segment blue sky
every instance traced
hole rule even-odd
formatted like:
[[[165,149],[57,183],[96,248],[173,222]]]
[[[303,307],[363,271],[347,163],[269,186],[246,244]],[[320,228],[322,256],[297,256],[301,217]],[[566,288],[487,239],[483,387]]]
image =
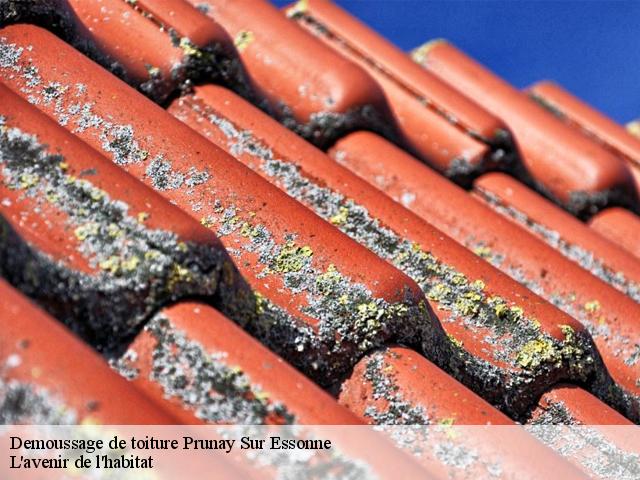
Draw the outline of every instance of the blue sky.
[[[403,49],[409,50],[429,39],[440,37],[446,38],[516,86],[523,87],[542,79],[552,79],[619,122],[626,122],[640,117],[640,1],[572,1],[438,0],[337,0],[336,2]],[[293,2],[275,0],[276,5],[286,5]]]

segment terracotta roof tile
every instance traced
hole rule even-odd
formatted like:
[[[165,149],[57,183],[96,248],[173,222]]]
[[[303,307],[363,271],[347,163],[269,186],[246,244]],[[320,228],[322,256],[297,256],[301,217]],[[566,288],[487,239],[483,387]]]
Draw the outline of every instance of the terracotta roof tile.
[[[640,139],[636,138],[623,127],[580,100],[554,82],[544,81],[535,84],[527,89],[527,93],[535,100],[553,113],[564,122],[583,131],[587,135],[591,137],[617,154],[640,166]]]
[[[416,424],[509,425],[515,423],[502,413],[419,354],[407,348],[401,347],[390,347],[367,355],[356,364],[349,378],[342,383],[339,398],[340,403],[357,413],[365,422],[373,424]]]
[[[531,414],[529,423],[548,424],[599,425],[631,425],[630,421],[581,388],[576,386],[559,384],[541,396],[537,406]]]
[[[541,239],[564,255],[637,301],[638,297],[638,290],[637,286],[640,281],[640,272],[637,261],[628,251],[595,232],[586,225],[508,176],[498,173],[491,173],[477,179],[474,185],[475,195],[499,213]],[[627,210],[615,207],[607,209],[593,217],[590,223],[598,223],[598,219],[602,217],[615,216],[617,211],[621,217],[629,218],[629,225],[633,225],[636,216]]]
[[[483,106],[504,120],[513,133],[517,144],[521,151],[524,166],[538,188],[556,200],[571,212],[586,215],[613,202],[635,207],[637,199],[630,174],[623,160],[617,157],[565,124],[552,114],[541,107],[523,93],[518,91],[446,41],[432,41],[415,51],[414,58],[428,70],[475,99],[482,99]]]
[[[392,110],[394,120],[400,132],[400,141],[404,146],[448,176],[459,181],[465,181],[469,176],[492,166],[512,160],[511,156],[506,157],[504,149],[509,144],[509,135],[505,127],[497,118],[432,74],[423,70],[408,57],[332,3],[323,1],[300,2],[288,10],[289,16],[345,57],[364,68],[382,87]],[[491,153],[491,146],[486,144],[493,144],[495,151]]]
[[[9,26],[0,31],[5,47],[21,54],[5,71],[17,68],[21,74],[5,77],[8,86],[26,97],[34,96],[38,108],[59,121],[62,116],[66,128],[113,160],[116,164],[217,233],[242,275],[241,294],[232,289],[220,289],[218,299],[225,314],[249,328],[252,332],[295,364],[325,383],[350,366],[361,352],[380,344],[387,338],[419,339],[421,331],[433,323],[418,286],[394,268],[340,233],[205,139],[62,42],[37,26]],[[48,102],[41,88],[30,88],[24,72],[34,65],[38,70],[38,78],[57,92],[56,102]],[[75,90],[77,82],[86,82],[78,97]]]
[[[627,210],[620,208],[611,208],[605,210],[592,218],[589,222],[590,227],[609,240],[617,244],[640,259],[640,242],[637,241],[640,237],[640,219],[635,215]]]
[[[0,377],[0,419],[3,424],[58,424],[81,423],[126,424],[168,424],[176,422],[176,418],[159,408],[130,386],[105,363],[95,352],[65,329],[61,324],[34,305],[0,277],[0,324],[3,332],[0,338],[0,362],[2,366]]]
[[[426,424],[443,426],[446,435],[446,427],[453,425],[515,425],[512,421],[417,353],[409,349],[401,347],[391,347],[366,355],[355,367],[352,374],[342,385],[339,401],[356,412],[368,423],[379,424]],[[471,428],[465,431],[465,438],[460,438],[454,431],[450,433],[449,441],[461,455],[468,455],[473,459],[460,466],[445,461],[437,452],[423,451],[415,455],[431,471],[456,478],[474,478],[491,476],[491,470],[500,470],[502,475],[522,475],[526,470],[526,464],[520,463],[529,455],[534,455],[541,467],[532,477],[539,478],[555,474],[570,478],[582,476],[559,457],[523,432],[514,435],[509,443],[497,443],[493,441],[490,431],[477,428]]]
[[[0,273],[101,350],[108,352],[116,351],[135,334],[150,314],[162,305],[185,296],[213,296],[222,282],[222,270],[231,267],[231,262],[221,243],[211,232],[133,178],[30,104],[0,84],[2,127],[0,138],[2,153],[0,220],[6,247],[0,255]]]
[[[210,81],[222,81],[240,88],[244,79],[232,40],[222,28],[199,11],[181,0],[155,0],[128,2],[121,0],[64,0],[60,6],[52,6],[51,16],[60,23],[59,29],[67,40],[92,58],[108,68],[145,94],[158,101],[162,101],[178,89],[187,86],[194,80],[204,78]]]
[[[163,310],[154,316],[116,364],[120,372],[157,401],[173,411],[183,424],[198,421],[223,424],[299,423],[312,425],[325,424],[356,424],[360,421],[347,410],[337,404],[329,395],[218,312],[207,305],[195,303],[182,303]],[[178,408],[167,406],[167,399]]]
[[[424,352],[439,364],[446,363],[459,378],[505,409],[514,412],[521,411],[542,385],[562,377],[578,379],[589,375],[594,359],[587,351],[591,348],[579,324],[449,239],[443,234],[339,165],[329,166],[331,159],[228,90],[215,86],[198,87],[193,95],[178,99],[169,107],[169,111],[341,230],[409,275],[421,286],[451,341],[445,345],[454,350],[451,354],[444,353],[441,330],[437,327],[428,330],[422,340]],[[546,361],[531,361],[527,352],[539,342],[548,346],[553,355]],[[576,347],[583,350],[584,356],[576,365],[564,362],[562,352]],[[517,318],[514,328],[504,328],[505,318]],[[532,376],[538,379],[533,383],[527,381]],[[500,352],[494,347],[499,342]]]
[[[288,126],[317,144],[325,145],[346,130],[357,128],[374,128],[386,131],[387,108],[382,91],[375,81],[362,69],[323,46],[316,38],[293,25],[273,6],[266,0],[187,0],[196,5],[226,29],[233,38],[251,81],[259,97],[270,111]]]
[[[637,248],[640,145],[630,133],[551,83],[540,83],[525,93],[516,90],[445,42],[433,42],[415,51],[419,64],[337,7],[324,0],[304,0],[283,12],[263,0],[59,0],[11,2],[0,14],[0,286],[0,363],[0,416],[12,422],[29,420],[122,423],[486,424],[551,423],[625,425],[640,420],[640,253]],[[599,476],[588,446],[573,466],[522,431],[522,444],[511,444],[472,434],[456,452],[476,460],[455,470],[455,478],[470,478],[497,471],[514,475],[580,477],[578,469]],[[409,476],[422,468],[403,458],[386,464],[371,444],[354,438],[345,444],[387,475],[402,467]],[[432,476],[449,476],[451,464],[434,450],[418,460]],[[621,437],[594,427],[615,453],[639,447]],[[52,405],[66,407],[55,417]]]
[[[542,396],[537,407],[533,411],[528,422],[532,426],[529,431],[576,466],[589,474],[591,478],[606,478],[606,471],[616,470],[619,477],[633,478],[637,473],[636,463],[634,459],[640,446],[640,441],[632,435],[628,435],[631,423],[625,418],[591,395],[577,386],[560,384]],[[574,426],[557,440],[553,440],[546,427],[560,424]]]
[[[517,221],[512,223],[474,197],[378,136],[368,132],[356,132],[342,139],[331,149],[331,155],[339,162],[379,188],[399,202],[520,283],[588,326],[612,374],[625,389],[637,398],[640,393],[636,384],[639,371],[627,362],[636,353],[632,339],[640,335],[633,318],[640,313],[640,262],[592,232],[586,226],[504,174],[494,173],[480,177],[476,184],[491,184],[492,179],[503,180],[506,185],[516,184],[509,192],[519,200],[507,204]],[[566,222],[544,223],[546,230],[539,226],[530,233],[520,228],[519,222],[532,227],[534,222],[552,219],[557,210],[557,217],[570,217]],[[581,247],[570,242],[580,238],[579,233],[595,241],[580,243]],[[558,223],[566,236],[550,229]],[[607,386],[600,394],[612,400]],[[630,410],[637,412],[639,400],[635,400]],[[585,244],[594,246],[590,251],[583,250]],[[620,404],[626,404],[628,399],[619,398]],[[618,332],[618,336],[610,335],[610,331]],[[574,232],[567,227],[574,224]],[[517,210],[521,205],[526,211]]]
[[[424,71],[404,53],[371,29],[331,2],[324,0],[310,0],[298,3],[287,10],[287,15],[303,22],[309,22],[316,30],[322,30],[322,35],[330,37],[333,44],[341,43],[340,50],[344,52],[351,51],[350,55],[368,65],[369,72],[378,71],[415,95],[421,97],[428,108],[438,113],[461,130],[473,136],[489,142],[494,141],[496,137],[507,133],[504,123],[481,106],[451,87],[436,76]]]

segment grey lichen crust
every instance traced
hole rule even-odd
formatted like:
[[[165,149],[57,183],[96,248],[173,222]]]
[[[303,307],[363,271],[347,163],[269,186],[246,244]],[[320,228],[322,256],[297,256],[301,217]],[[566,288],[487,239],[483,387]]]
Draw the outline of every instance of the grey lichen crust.
[[[48,113],[62,125],[81,136],[96,139],[99,148],[118,165],[126,169],[133,166],[144,171],[144,175],[136,174],[166,196],[180,199],[178,205],[220,236],[238,266],[248,269],[258,276],[256,283],[282,282],[278,290],[300,300],[301,308],[279,305],[270,300],[268,285],[262,292],[264,296],[236,274],[235,266],[224,263],[221,280],[226,287],[216,289],[212,304],[314,379],[325,385],[334,383],[368,350],[391,340],[415,344],[426,337],[442,358],[447,356],[442,349],[447,337],[438,331],[427,304],[408,291],[388,292],[398,300],[388,301],[340,272],[333,266],[317,266],[312,248],[299,242],[297,232],[291,231],[281,239],[256,218],[256,213],[240,207],[231,200],[222,203],[210,179],[225,172],[209,172],[196,165],[182,169],[175,168],[173,159],[160,152],[147,151],[141,147],[143,135],[136,133],[131,125],[115,123],[96,112],[89,87],[83,84],[65,84],[47,81],[28,54],[34,47],[15,45],[0,37],[0,71],[14,79],[28,101]]]
[[[244,239],[239,249],[230,249],[230,253],[240,262],[246,253],[258,256],[259,278],[276,277],[282,281],[282,288],[294,296],[302,295],[306,302],[300,309],[301,316],[312,319],[317,325],[313,327],[275,304],[264,296],[254,291],[243,293],[241,288],[230,296],[224,288],[219,291],[218,303],[225,314],[239,322],[251,333],[323,385],[334,382],[369,349],[377,347],[390,340],[415,344],[422,338],[429,338],[439,355],[444,356],[441,338],[432,320],[429,308],[424,301],[416,301],[415,295],[408,291],[404,293],[404,300],[390,302],[374,295],[363,285],[354,282],[331,265],[324,270],[313,266],[313,252],[309,246],[296,243],[296,234],[290,234],[284,243],[277,241],[267,226],[255,222],[250,213],[243,218],[234,207],[224,208],[220,205],[217,215],[208,215],[202,220],[205,225],[217,228],[217,234],[222,238],[231,235]]]
[[[62,156],[50,153],[34,136],[5,125],[0,119],[0,158],[1,178],[6,187],[20,192],[20,198],[62,213],[64,220],[51,221],[43,218],[43,229],[62,221],[60,226],[74,233],[79,256],[85,258],[93,270],[91,274],[73,268],[63,259],[54,259],[46,251],[28,243],[0,215],[0,273],[19,289],[35,299],[98,348],[108,353],[121,347],[123,342],[134,335],[149,314],[165,303],[190,295],[211,296],[215,294],[226,256],[222,250],[211,245],[182,241],[174,233],[145,227],[143,217],[134,218],[124,202],[114,199],[86,179],[75,178],[65,172],[68,167]]]
[[[593,338],[610,344],[616,357],[622,358],[626,365],[633,366],[640,361],[640,343],[635,339],[612,330],[607,323],[599,301],[595,298],[584,304],[579,304],[572,293],[547,292],[536,280],[531,278],[519,269],[508,264],[500,252],[468,239],[467,246],[498,268],[535,293],[546,299],[563,311],[583,323]],[[529,218],[522,212],[504,203],[489,191],[479,190],[479,192],[492,208],[501,214],[516,221],[540,237],[554,249],[603,281],[640,303],[640,285],[626,278],[623,273],[609,267],[604,260],[598,258],[594,253],[567,241],[559,233]],[[640,396],[630,392],[617,385],[612,385],[609,376],[598,370],[591,387],[593,392],[600,398],[614,406],[626,416],[636,422],[640,421]],[[640,387],[640,376],[636,381],[636,385]]]
[[[387,360],[387,355],[397,355],[393,352],[375,351],[367,357],[363,379],[371,386],[371,400],[376,401],[365,408],[364,414],[373,424],[389,427],[380,429],[388,433],[397,446],[409,452],[417,458],[434,458],[451,468],[450,472],[457,478],[477,478],[478,472],[474,469],[479,469],[487,474],[487,478],[499,477],[504,467],[498,462],[488,462],[482,452],[467,442],[467,438],[460,436],[460,432],[451,427],[455,423],[455,419],[438,417],[436,413],[428,411],[428,397],[421,403],[412,402],[404,398],[402,391],[395,381],[395,373],[392,366]]]
[[[24,383],[14,380],[6,380],[0,379],[0,425],[16,424],[49,425],[62,425],[75,424],[78,420],[75,412],[67,407],[62,401],[45,390],[28,383]]]
[[[225,358],[225,352],[214,352],[208,351],[194,339],[188,338],[186,334],[173,326],[169,318],[162,314],[158,314],[144,327],[153,337],[156,343],[152,354],[152,366],[149,378],[161,385],[166,398],[177,398],[185,406],[194,410],[196,417],[211,423],[222,424],[249,424],[256,425],[268,423],[290,424],[295,422],[295,417],[282,403],[270,400],[268,392],[263,391],[260,385],[255,384],[239,366],[230,365]]]
[[[627,480],[640,478],[640,456],[637,452],[625,449],[616,444],[616,436],[620,439],[631,438],[631,427],[623,426],[603,426],[596,428],[578,423],[562,402],[555,402],[550,405],[525,428],[530,433],[557,453],[577,464],[586,472],[596,478],[616,480],[622,479]]]
[[[240,60],[231,49],[219,44],[214,44],[199,46],[194,44],[188,37],[180,35],[173,27],[164,24],[142,5],[135,0],[127,0],[128,4],[140,15],[157,25],[160,30],[168,35],[173,46],[182,50],[183,57],[181,63],[172,66],[171,79],[163,79],[160,70],[151,66],[147,69],[149,73],[149,79],[145,82],[135,86],[148,96],[155,101],[162,102],[173,92],[164,88],[157,88],[164,82],[169,82],[182,91],[190,90],[193,84],[205,81],[220,83],[234,90],[243,96],[249,98],[253,95],[250,88]],[[108,67],[114,64],[107,58],[102,58],[102,64]],[[121,70],[113,72],[126,78],[127,74]],[[95,53],[97,49],[93,45],[87,51]],[[104,57],[97,53],[97,58]]]
[[[65,0],[0,0],[0,27],[14,23],[33,23],[48,29],[60,36],[69,43],[156,102],[163,102],[176,91],[189,90],[193,84],[204,80],[222,83],[246,97],[252,97],[240,60],[233,54],[232,49],[219,44],[197,46],[187,37],[179,35],[174,29],[162,23],[135,1],[126,1],[131,8],[132,14],[140,15],[156,25],[158,29],[166,35],[168,40],[182,55],[181,61],[173,64],[168,76],[157,67],[152,65],[147,66],[148,77],[138,78],[131,75],[120,62],[106,54],[86,33],[72,7]],[[123,25],[123,35],[132,34],[125,31]]]
[[[78,420],[76,412],[65,404],[64,400],[43,388],[31,383],[11,378],[11,370],[22,363],[22,359],[19,353],[3,352],[6,356],[3,363],[0,367],[0,425],[24,424],[41,425],[58,425],[75,424]]]
[[[624,273],[618,271],[607,265],[606,260],[599,258],[592,252],[563,238],[560,233],[545,226],[530,218],[524,213],[513,207],[505,204],[496,196],[490,192],[480,189],[478,191],[491,207],[499,213],[514,220],[534,233],[554,249],[570,260],[576,263],[596,277],[628,296],[640,304],[640,284],[625,277]],[[485,250],[488,257],[494,254],[488,249],[483,249],[482,245],[478,245],[477,248],[480,255],[485,257]]]
[[[265,100],[257,102],[260,108],[279,120],[283,125],[320,148],[328,148],[338,139],[353,131],[364,130],[371,130],[379,133],[387,138],[396,139],[397,133],[381,111],[373,105],[364,105],[353,108],[345,112],[325,111],[313,112],[307,122],[302,122],[297,119],[290,107],[281,102],[274,106]]]
[[[400,389],[394,381],[394,374],[389,372],[390,366],[385,360],[385,353],[378,351],[367,356],[364,378],[371,386],[371,400],[376,401],[382,400],[382,407],[372,404],[367,406],[363,414],[377,425],[430,425],[437,422],[423,405],[415,405],[405,399]]]
[[[593,355],[594,347],[587,333],[575,333],[571,327],[564,326],[565,340],[558,340],[541,331],[539,322],[525,315],[522,308],[511,304],[502,298],[484,293],[484,282],[471,280],[451,266],[444,263],[415,243],[386,226],[378,219],[371,216],[366,208],[327,186],[321,185],[297,165],[278,159],[273,151],[248,131],[240,131],[231,122],[195,105],[195,111],[224,133],[228,140],[228,148],[235,156],[248,155],[257,160],[256,165],[250,165],[294,198],[300,201],[348,235],[400,269],[418,283],[429,299],[436,303],[439,310],[446,311],[446,321],[461,324],[482,336],[494,358],[491,363],[471,355],[454,339],[449,344],[452,353],[442,356],[441,329],[432,330],[422,343],[424,351],[430,358],[487,398],[509,412],[521,411],[548,384],[561,378],[588,379],[592,373],[599,357]]]

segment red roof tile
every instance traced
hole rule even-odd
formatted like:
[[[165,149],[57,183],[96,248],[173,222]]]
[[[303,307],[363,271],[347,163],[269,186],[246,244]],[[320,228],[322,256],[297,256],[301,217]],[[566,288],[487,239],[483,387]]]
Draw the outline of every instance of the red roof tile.
[[[209,80],[220,80],[236,85],[243,80],[231,39],[222,28],[199,11],[181,0],[153,0],[130,2],[119,0],[65,0],[60,8],[55,12],[60,18],[67,39],[88,55],[122,77],[126,81],[157,101],[162,101],[182,86],[188,85],[191,81],[203,77]]]
[[[540,399],[538,405],[531,414],[530,423],[566,424],[589,425],[631,425],[630,421],[584,390],[576,386],[560,384],[544,394]]]
[[[198,87],[193,95],[178,99],[169,107],[169,111],[331,223],[412,277],[421,286],[448,336],[453,339],[454,354],[443,354],[440,328],[428,328],[423,335],[422,344],[425,353],[441,365],[445,361],[459,378],[505,409],[518,412],[543,384],[561,377],[587,374],[591,363],[580,325],[452,241],[443,234],[337,164],[327,168],[331,161],[328,157],[228,90],[215,86]],[[556,355],[544,362],[529,362],[527,351],[537,342],[544,342]],[[585,355],[580,370],[563,361],[561,351],[579,345]],[[518,317],[519,321],[504,329],[505,319]],[[500,353],[495,351],[494,342],[501,343]],[[526,380],[532,376],[538,378],[534,384]]]
[[[469,194],[375,134],[358,131],[342,139],[331,149],[331,155],[342,164],[373,184],[421,217],[443,231],[514,279],[588,326],[614,377],[634,396],[640,395],[636,381],[640,371],[628,363],[635,351],[632,339],[640,337],[634,318],[640,313],[640,263],[634,258],[595,234],[583,224],[504,174],[492,173],[479,178],[475,185],[515,184],[512,189],[502,188],[517,197],[517,201],[508,201],[507,206],[517,212],[515,225]],[[520,222],[532,227],[536,221],[547,222],[528,233],[518,226]],[[567,242],[580,240],[580,234],[588,240],[577,245]],[[482,192],[495,192],[496,198],[502,198],[496,190],[489,187]],[[557,218],[570,217],[564,222],[548,222]],[[609,396],[608,386],[600,395]],[[561,233],[550,229],[558,224]],[[617,336],[608,335],[611,330],[618,332]],[[638,410],[637,401],[631,409]]]
[[[434,40],[415,51],[414,58],[426,68],[454,87],[467,93],[471,98],[482,99],[482,104],[490,111],[504,120],[511,130],[521,151],[524,166],[538,188],[547,193],[573,213],[588,214],[611,203],[621,203],[633,206],[638,194],[633,189],[630,175],[623,161],[568,126],[544,109],[447,42]]]
[[[368,72],[378,72],[422,100],[425,106],[442,116],[461,130],[473,136],[492,142],[496,136],[507,132],[504,123],[482,107],[430,73],[423,70],[404,53],[365,25],[331,2],[324,0],[311,0],[300,2],[286,11],[288,15],[302,22],[308,22],[313,29],[323,31],[317,35],[329,37],[331,42],[336,48],[367,66]]]
[[[454,425],[515,425],[512,421],[418,354],[406,348],[398,347],[389,348],[369,354],[356,365],[352,374],[343,384],[339,400],[357,413],[367,422],[381,424],[425,424],[442,426],[446,436],[446,427]],[[580,477],[579,473],[559,457],[523,432],[510,432],[510,443],[497,443],[493,441],[493,434],[488,430],[470,428],[463,431],[465,438],[461,438],[455,430],[450,431],[449,441],[459,452],[475,458],[461,466],[446,462],[436,452],[424,451],[416,453],[416,457],[431,470],[445,477],[482,478],[489,476],[492,470],[499,469],[504,476],[521,475],[527,470],[527,464],[522,462],[530,455],[535,457],[540,467],[533,476],[543,478],[552,475],[559,475],[563,477]]]
[[[223,282],[222,270],[231,267],[231,262],[219,240],[205,228],[136,180],[6,87],[0,83],[2,126],[0,137],[3,153],[0,189],[2,200],[0,211],[5,241],[9,246],[0,253],[0,273],[31,296],[98,348],[110,352],[118,349],[136,333],[148,316],[160,306],[184,296],[213,296]],[[47,88],[54,92],[56,87],[44,87],[43,102],[47,102]]]
[[[424,327],[432,322],[417,285],[391,266],[340,233],[189,128],[47,32],[35,26],[7,26],[0,33],[14,50],[32,46],[15,63],[16,68],[36,67],[42,84],[52,86],[58,94],[55,102],[47,102],[40,90],[30,89],[24,74],[5,79],[8,86],[26,97],[35,96],[37,107],[55,119],[65,118],[64,126],[119,165],[218,234],[250,288],[245,287],[242,294],[230,289],[220,289],[219,302],[224,314],[244,325],[295,364],[325,382],[331,381],[338,372],[348,368],[362,351],[380,344],[387,338],[417,339]],[[87,82],[78,97],[72,89],[78,82]]]
[[[382,91],[375,81],[359,67],[324,47],[317,39],[293,25],[273,6],[266,0],[187,0],[202,9],[229,32],[233,38],[241,58],[259,98],[271,112],[287,125],[314,142],[322,145],[332,141],[345,130],[356,128],[375,128],[386,131],[386,115],[387,109]]]
[[[50,2],[13,2],[0,15],[0,275],[0,318],[5,334],[0,340],[0,416],[11,421],[98,421],[110,423],[399,423],[514,424],[511,418],[532,423],[623,424],[640,419],[640,332],[640,254],[636,249],[640,144],[623,129],[553,84],[541,83],[529,90],[538,102],[511,87],[444,41],[431,43],[415,51],[421,66],[329,1],[303,0],[283,13],[265,1],[234,0],[57,0]],[[507,443],[472,434],[457,451],[477,460],[453,472],[458,479],[494,472],[567,477],[602,473],[589,461],[566,462],[521,431],[523,443]],[[345,445],[385,474],[418,475],[419,468],[399,453],[391,464],[382,460],[372,443],[352,437]],[[451,465],[435,452],[418,459],[429,475],[449,475]],[[63,322],[110,359],[129,384],[56,320]],[[600,429],[613,452],[639,447]],[[531,185],[580,218],[592,217],[588,226],[526,186]],[[52,414],[52,405],[65,405],[64,414]],[[496,453],[503,455],[500,465],[490,463]],[[30,398],[26,411],[16,398]],[[56,319],[28,302],[27,295]],[[84,55],[120,76],[119,80]]]
[[[118,370],[151,397],[173,411],[183,424],[198,421],[223,424],[299,423],[312,425],[327,424],[359,424],[358,419],[347,410],[339,406],[329,395],[218,312],[204,304],[184,303],[175,305],[156,314],[118,362]],[[167,399],[178,408],[167,406]]]
[[[340,403],[357,413],[365,422],[373,424],[414,424],[511,425],[513,421],[419,354],[407,348],[399,347],[390,347],[383,350],[374,352],[362,358],[354,368],[349,378],[343,382],[339,397]]]
[[[610,208],[600,213],[592,218],[589,223],[590,227],[604,237],[625,249],[640,259],[640,243],[638,240],[640,237],[640,219],[633,213],[621,208]]]
[[[119,376],[93,351],[56,321],[31,303],[0,277],[0,324],[2,331],[0,338],[0,362],[2,366],[0,377],[0,419],[3,424],[64,424],[75,423],[132,424],[171,424],[177,419],[154,405]]]
[[[632,135],[623,127],[583,102],[555,83],[548,81],[543,81],[531,86],[527,91],[531,97],[553,113],[564,122],[580,130],[618,155],[624,157],[631,162],[640,165],[640,140]]]
[[[471,100],[450,87],[435,76],[425,72],[405,55],[330,2],[320,1],[311,1],[292,7],[288,12],[290,16],[336,51],[365,69],[382,87],[392,110],[393,120],[400,132],[400,141],[404,146],[448,176],[463,181],[471,175],[487,168],[497,161],[504,160],[504,153],[501,149],[492,156],[490,147],[480,141],[504,144],[508,139],[508,134],[500,121]]]

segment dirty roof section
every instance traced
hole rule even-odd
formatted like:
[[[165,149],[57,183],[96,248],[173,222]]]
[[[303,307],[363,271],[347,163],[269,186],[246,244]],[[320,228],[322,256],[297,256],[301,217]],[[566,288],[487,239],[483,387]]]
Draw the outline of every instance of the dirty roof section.
[[[638,123],[620,126],[549,80],[520,92],[443,39],[430,40],[408,55],[328,0],[302,0],[282,10],[263,0],[0,0],[0,326],[0,420],[4,423],[120,423],[309,424],[512,424],[630,425],[640,423],[640,144]],[[460,479],[496,470],[484,460],[498,451],[470,437],[460,448],[474,466],[429,452],[417,462],[432,473],[454,464]],[[571,478],[574,466],[532,436],[525,439],[529,450]],[[498,468],[516,475],[526,452],[502,444],[510,461]]]

